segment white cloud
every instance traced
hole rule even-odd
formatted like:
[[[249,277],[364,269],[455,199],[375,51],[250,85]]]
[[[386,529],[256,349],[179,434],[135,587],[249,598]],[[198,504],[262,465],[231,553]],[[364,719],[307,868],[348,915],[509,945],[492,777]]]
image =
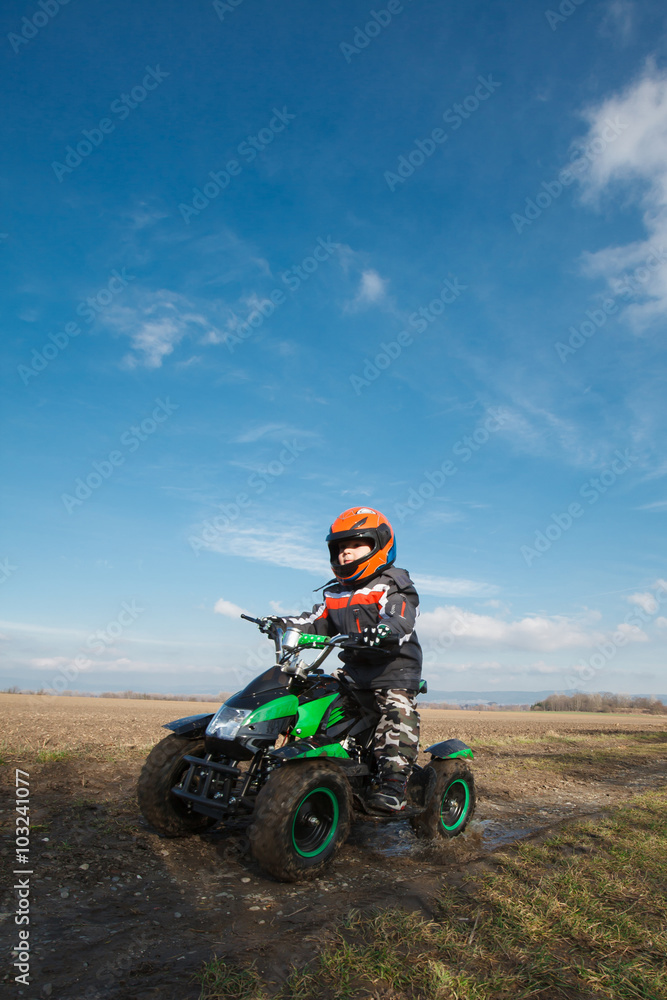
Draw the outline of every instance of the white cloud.
[[[423,575],[410,575],[419,593],[434,596],[485,596],[497,592],[498,588],[494,585],[462,578],[446,578]]]
[[[625,623],[617,625],[616,631],[625,636],[626,641],[633,642],[645,642],[649,641],[647,635],[643,630],[636,626]]]
[[[346,310],[353,312],[373,306],[383,305],[387,304],[387,290],[388,280],[383,278],[377,271],[371,268],[367,268],[362,271],[357,291],[353,300],[345,306]]]
[[[649,592],[645,592],[643,593],[637,593],[630,595],[626,598],[629,603],[636,605],[643,609],[647,614],[654,614],[659,607],[654,595]]]
[[[56,657],[34,658],[29,661],[31,666],[41,669],[45,669],[58,668],[63,665],[71,663],[71,658],[60,656],[54,656]]]
[[[667,500],[663,500],[659,501],[655,501],[651,503],[639,506],[635,509],[643,510],[647,510],[653,512],[667,512]]]
[[[667,617],[661,616],[656,619],[655,623],[657,627],[661,628],[667,628]]]
[[[581,622],[561,616],[529,616],[510,622],[487,615],[480,615],[453,605],[447,605],[422,614],[419,620],[418,630],[420,638],[426,646],[430,641],[437,650],[438,642],[448,642],[450,637],[454,637],[457,644],[484,648],[499,647],[550,652],[562,649],[589,647],[604,640],[604,633],[587,631]]]
[[[380,276],[378,272],[372,269],[369,269],[362,272],[360,286],[357,295],[357,301],[361,304],[367,303],[374,304],[380,301],[385,297],[387,281]]]
[[[587,172],[582,178],[584,197],[595,202],[606,192],[623,188],[644,210],[643,218],[648,238],[621,246],[614,246],[585,255],[585,268],[591,274],[605,278],[614,294],[634,298],[635,302],[625,306],[623,313],[637,333],[667,314],[667,72],[658,70],[653,62],[649,61],[641,77],[622,92],[584,114],[591,126],[584,142],[589,148],[597,141],[605,144],[603,153],[593,158]],[[603,140],[610,121],[626,126],[611,142]]]
[[[214,605],[214,612],[230,618],[238,618],[242,614],[247,614],[244,608],[242,608],[235,604],[220,597]]]

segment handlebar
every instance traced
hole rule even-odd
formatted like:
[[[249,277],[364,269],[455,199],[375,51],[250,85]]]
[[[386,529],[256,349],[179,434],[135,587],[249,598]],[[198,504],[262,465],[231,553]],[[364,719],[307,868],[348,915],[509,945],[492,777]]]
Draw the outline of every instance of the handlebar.
[[[296,672],[303,677],[307,673],[318,669],[320,665],[327,657],[334,647],[342,645],[350,637],[342,633],[331,637],[303,632],[298,637],[298,643],[293,647],[283,647],[283,628],[276,623],[282,620],[277,615],[273,621],[273,616],[268,616],[261,618],[256,618],[242,613],[239,617],[256,625],[273,640],[276,648],[276,663],[285,665],[298,649],[312,648],[320,650],[320,655],[310,664],[301,663]]]

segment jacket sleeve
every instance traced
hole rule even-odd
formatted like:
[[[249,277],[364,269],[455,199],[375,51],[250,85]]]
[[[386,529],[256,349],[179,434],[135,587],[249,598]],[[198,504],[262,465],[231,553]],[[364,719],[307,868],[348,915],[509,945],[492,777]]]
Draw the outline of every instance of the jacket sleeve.
[[[414,631],[416,619],[419,614],[419,598],[413,583],[407,573],[399,570],[392,578],[392,582],[387,592],[386,599],[379,615],[379,624],[388,625],[392,630],[392,636],[388,641],[394,640],[400,647],[409,640]]]
[[[335,633],[331,631],[332,624],[325,601],[323,603],[314,605],[311,612],[304,612],[300,615],[290,616],[283,619],[286,626],[293,625],[298,627],[312,634],[323,635],[332,635]]]

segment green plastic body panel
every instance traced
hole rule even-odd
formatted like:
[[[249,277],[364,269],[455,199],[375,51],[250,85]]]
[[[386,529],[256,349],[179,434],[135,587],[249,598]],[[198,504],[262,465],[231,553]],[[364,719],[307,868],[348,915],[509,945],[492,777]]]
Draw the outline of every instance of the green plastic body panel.
[[[301,756],[306,757],[312,757],[323,756],[343,758],[349,758],[349,755],[345,749],[338,743],[333,743],[324,747],[310,749]]]
[[[327,645],[330,640],[328,636],[314,634],[302,633],[299,638],[298,645],[300,647],[321,648]]]
[[[297,722],[294,730],[295,734],[303,738],[314,735],[321,723],[323,717],[330,704],[338,695],[334,693],[299,706]]]
[[[454,753],[448,755],[447,759],[460,758],[468,758],[473,759],[473,752],[469,747],[464,750],[458,751]]]
[[[263,721],[288,717],[297,714],[299,709],[298,700],[295,695],[286,695],[270,701],[266,704],[259,707],[253,711],[243,723],[244,728],[250,725]]]

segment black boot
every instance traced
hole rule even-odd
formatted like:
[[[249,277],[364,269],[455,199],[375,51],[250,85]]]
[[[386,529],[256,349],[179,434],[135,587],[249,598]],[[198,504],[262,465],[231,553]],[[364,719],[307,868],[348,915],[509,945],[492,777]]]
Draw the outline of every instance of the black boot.
[[[368,805],[375,809],[388,812],[399,812],[405,809],[407,803],[405,791],[406,781],[401,775],[381,777],[378,788],[369,795],[367,799]]]

